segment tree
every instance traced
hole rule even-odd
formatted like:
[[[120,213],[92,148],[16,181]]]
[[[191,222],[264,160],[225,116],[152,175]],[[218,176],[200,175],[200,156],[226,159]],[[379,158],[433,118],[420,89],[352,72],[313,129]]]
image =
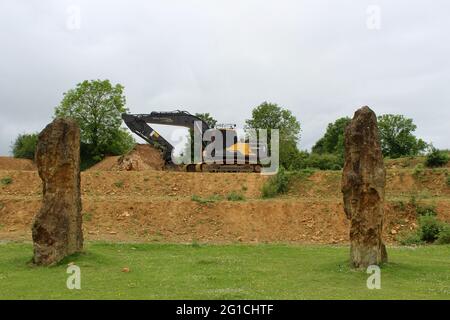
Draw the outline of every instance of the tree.
[[[120,155],[124,154],[128,152],[133,148],[136,143],[134,139],[125,129],[120,128],[114,132],[112,138],[111,143],[108,148],[108,153],[115,155]]]
[[[300,165],[302,160],[303,153],[299,150],[296,143],[292,140],[288,140],[281,144],[280,145],[279,152],[280,164],[288,170],[296,170],[301,169]]]
[[[195,116],[199,118],[205,122],[206,123],[207,123],[210,128],[214,128],[217,123],[217,120],[212,117],[209,113],[195,113]]]
[[[380,135],[382,151],[384,156],[392,158],[398,158],[404,156],[415,156],[422,152],[426,149],[427,145],[422,139],[418,139],[413,133],[417,128],[412,119],[406,118],[402,115],[385,114],[378,117],[378,124]]]
[[[450,158],[449,153],[446,151],[440,150],[436,148],[432,145],[430,144],[425,163],[427,167],[440,167],[445,165],[449,162]]]
[[[314,145],[312,149],[313,153],[324,154],[333,154],[343,156],[344,152],[344,141],[345,129],[352,119],[344,117],[340,118],[333,123],[329,123],[326,132],[322,138]]]
[[[80,127],[82,145],[86,146],[93,158],[99,160],[106,154],[119,154],[131,148],[134,143],[133,139],[129,133],[120,128],[122,121],[121,114],[128,111],[125,105],[126,100],[123,93],[124,87],[119,84],[113,85],[107,80],[96,80],[88,81],[86,80],[64,94],[64,97],[59,106],[55,108],[55,116],[60,117],[69,117],[74,119]]]
[[[252,118],[247,120],[246,121],[246,128],[251,129],[267,129],[267,141],[270,147],[270,138],[272,129],[279,129],[280,145],[280,164],[287,168],[293,167],[292,159],[296,159],[299,152],[297,145],[299,141],[301,128],[299,123],[294,115],[289,110],[284,109],[273,103],[264,102],[252,110]]]
[[[37,133],[34,133],[30,134],[19,134],[14,143],[12,147],[13,156],[16,158],[22,158],[34,160],[35,152],[38,139],[38,135]]]
[[[246,127],[254,129],[267,129],[268,135],[268,140],[270,137],[270,133],[271,129],[278,129],[280,133],[280,142],[289,140],[298,143],[301,129],[300,124],[295,117],[289,110],[281,108],[276,104],[264,102],[252,110],[252,118],[247,120],[246,121]]]

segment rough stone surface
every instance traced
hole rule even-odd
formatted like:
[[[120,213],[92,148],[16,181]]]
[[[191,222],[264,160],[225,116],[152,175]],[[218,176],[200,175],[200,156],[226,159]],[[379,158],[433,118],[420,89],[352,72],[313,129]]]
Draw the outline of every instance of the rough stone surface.
[[[376,114],[368,107],[364,107],[356,111],[353,119],[345,131],[345,161],[342,180],[342,189],[344,200],[344,209],[347,217],[351,222],[350,236],[351,248],[350,256],[353,267],[364,268],[370,265],[378,265],[387,261],[386,249],[381,237],[383,228],[385,187],[386,175],[381,149]]]
[[[48,125],[39,135],[36,153],[36,159],[39,175],[43,182],[43,198],[42,207],[35,217],[32,228],[32,234],[34,246],[34,252],[33,263],[40,265],[50,265],[58,262],[68,255],[81,251],[83,244],[80,187],[80,131],[78,125],[72,120],[58,118]]]

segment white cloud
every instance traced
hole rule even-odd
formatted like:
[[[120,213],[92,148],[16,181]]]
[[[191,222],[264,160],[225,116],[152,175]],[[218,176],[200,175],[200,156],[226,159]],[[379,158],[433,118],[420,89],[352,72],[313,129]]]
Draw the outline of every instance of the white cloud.
[[[450,75],[450,46],[447,40],[450,35],[450,25],[447,15],[450,4],[444,0],[426,1],[422,0],[370,1],[331,0],[287,1],[200,1],[44,1],[34,2],[3,0],[0,5],[0,32],[1,46],[0,67],[0,154],[7,154],[11,142],[18,133],[41,130],[52,118],[53,109],[61,99],[63,93],[85,79],[107,78],[125,85],[129,110],[136,113],[182,108],[191,112],[209,112],[221,122],[232,122],[242,125],[254,106],[265,100],[275,102],[293,111],[303,125],[301,148],[310,148],[323,133],[328,123],[341,116],[351,116],[356,108],[369,104],[377,113],[399,113],[414,118],[420,136],[442,148],[449,148],[447,120],[450,116],[450,91],[446,89]],[[366,28],[367,5],[381,6],[381,30],[370,30]],[[69,6],[80,6],[80,29],[67,29],[68,10]]]

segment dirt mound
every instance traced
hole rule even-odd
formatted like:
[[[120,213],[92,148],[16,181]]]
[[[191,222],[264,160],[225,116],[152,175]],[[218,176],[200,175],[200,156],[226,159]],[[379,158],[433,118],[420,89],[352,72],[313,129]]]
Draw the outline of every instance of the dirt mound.
[[[120,157],[121,156],[109,156],[104,159],[90,168],[89,169],[88,171],[111,171],[115,169],[112,169],[116,166]]]
[[[162,153],[155,148],[147,144],[138,144],[128,153],[122,156],[116,156],[108,157],[103,160],[89,169],[93,171],[134,171],[155,170],[162,171],[165,163],[162,157]]]
[[[37,170],[36,166],[35,165],[32,160],[26,159],[19,159],[11,157],[0,157],[0,170],[21,170],[26,171]]]

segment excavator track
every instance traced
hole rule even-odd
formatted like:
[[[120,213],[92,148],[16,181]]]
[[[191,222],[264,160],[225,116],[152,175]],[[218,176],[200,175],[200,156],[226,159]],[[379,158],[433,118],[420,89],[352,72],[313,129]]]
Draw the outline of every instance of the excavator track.
[[[190,164],[186,166],[186,172],[200,172],[223,173],[238,173],[242,172],[253,173],[261,173],[261,164],[211,164],[203,163],[201,164]]]

